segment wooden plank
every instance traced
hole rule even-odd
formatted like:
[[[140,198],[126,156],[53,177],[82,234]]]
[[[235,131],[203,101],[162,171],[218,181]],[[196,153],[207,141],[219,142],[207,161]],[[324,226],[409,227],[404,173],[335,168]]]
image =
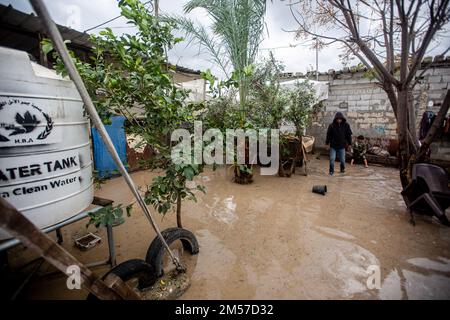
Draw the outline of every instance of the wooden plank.
[[[81,283],[83,287],[101,299],[114,300],[124,299],[126,297],[136,297],[141,298],[123,282],[119,279],[115,279],[114,288],[110,288],[90,270],[64,249],[56,243],[46,234],[45,234],[21,213],[5,200],[0,197],[0,227],[7,231],[10,235],[20,240],[25,246],[38,254],[48,262],[66,275],[69,266],[77,265],[80,269]],[[125,292],[127,292],[123,295],[119,295]]]
[[[109,205],[113,204],[114,201],[109,199],[99,197],[95,196],[94,197],[92,203],[92,204],[104,207]]]

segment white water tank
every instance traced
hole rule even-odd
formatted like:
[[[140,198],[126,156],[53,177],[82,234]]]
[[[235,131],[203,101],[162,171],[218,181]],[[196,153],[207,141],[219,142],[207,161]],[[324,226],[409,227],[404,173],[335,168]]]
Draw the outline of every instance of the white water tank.
[[[40,228],[48,227],[65,220],[79,213],[89,206],[93,198],[92,164],[89,133],[89,122],[85,114],[82,101],[72,81],[58,75],[52,70],[31,62],[26,52],[0,47],[0,195],[24,214],[29,219]],[[0,240],[11,237],[4,231],[0,229]]]

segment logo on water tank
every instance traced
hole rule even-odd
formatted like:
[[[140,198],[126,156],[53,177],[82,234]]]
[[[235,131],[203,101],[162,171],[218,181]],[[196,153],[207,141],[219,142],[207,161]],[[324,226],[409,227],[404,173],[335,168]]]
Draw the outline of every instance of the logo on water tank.
[[[6,101],[0,101],[0,147],[49,143],[46,141],[53,129],[53,123],[52,118],[39,107],[33,103],[16,99],[11,99]]]

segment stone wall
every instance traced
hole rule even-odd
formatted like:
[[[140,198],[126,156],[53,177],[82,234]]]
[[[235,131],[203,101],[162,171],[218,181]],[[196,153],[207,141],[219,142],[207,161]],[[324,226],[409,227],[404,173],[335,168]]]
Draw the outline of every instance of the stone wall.
[[[329,95],[327,100],[323,101],[323,107],[306,132],[316,137],[316,146],[320,148],[324,146],[326,131],[329,124],[337,111],[343,112],[351,125],[354,135],[363,135],[372,140],[383,140],[396,139],[396,123],[394,114],[389,101],[383,90],[365,76],[363,71],[352,72],[348,69],[336,72],[331,69],[328,73],[319,75],[319,81],[329,81]],[[445,59],[441,57],[427,63],[428,69],[423,75],[420,82],[416,87],[414,93],[414,100],[418,127],[424,110],[438,111],[443,101],[447,89],[450,89],[450,58]],[[304,75],[291,73],[283,79],[290,80]],[[316,79],[312,75],[310,79]]]

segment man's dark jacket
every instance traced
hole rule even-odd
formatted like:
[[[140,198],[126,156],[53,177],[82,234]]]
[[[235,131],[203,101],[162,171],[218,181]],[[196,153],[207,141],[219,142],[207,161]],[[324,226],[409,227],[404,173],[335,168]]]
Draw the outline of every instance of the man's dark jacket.
[[[334,149],[341,149],[346,147],[346,145],[351,145],[352,141],[352,132],[350,126],[347,122],[345,117],[341,112],[337,112],[332,123],[329,126],[327,131],[326,142],[327,145],[330,144],[330,147]],[[342,119],[340,124],[335,120]]]

